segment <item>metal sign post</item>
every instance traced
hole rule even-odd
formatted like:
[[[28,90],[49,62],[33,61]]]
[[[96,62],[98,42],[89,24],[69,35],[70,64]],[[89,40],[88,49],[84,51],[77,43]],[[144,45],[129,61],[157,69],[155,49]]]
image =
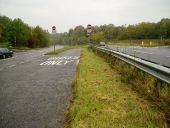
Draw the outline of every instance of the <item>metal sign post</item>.
[[[87,25],[87,30],[88,42],[91,47],[91,39],[90,41],[92,30],[92,25],[90,24]]]
[[[55,35],[56,33],[56,27],[54,25],[52,28],[52,34]],[[55,39],[54,41],[54,54],[55,52]]]

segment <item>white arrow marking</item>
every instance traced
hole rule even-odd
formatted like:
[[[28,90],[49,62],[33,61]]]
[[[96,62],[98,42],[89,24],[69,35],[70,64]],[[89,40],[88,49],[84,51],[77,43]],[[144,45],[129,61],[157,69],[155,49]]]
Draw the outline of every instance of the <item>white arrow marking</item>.
[[[65,60],[64,66],[65,65],[75,60],[71,60],[69,61]]]

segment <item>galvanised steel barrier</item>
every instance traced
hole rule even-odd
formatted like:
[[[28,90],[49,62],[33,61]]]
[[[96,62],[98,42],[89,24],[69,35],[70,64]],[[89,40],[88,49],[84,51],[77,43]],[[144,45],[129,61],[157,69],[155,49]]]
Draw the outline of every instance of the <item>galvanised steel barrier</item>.
[[[150,74],[158,79],[167,83],[170,84],[170,68],[165,67],[148,61],[144,60],[143,59],[132,56],[119,52],[115,51],[115,50],[104,47],[102,47],[90,46],[93,48],[104,53],[106,53],[122,60],[136,67],[141,70]]]

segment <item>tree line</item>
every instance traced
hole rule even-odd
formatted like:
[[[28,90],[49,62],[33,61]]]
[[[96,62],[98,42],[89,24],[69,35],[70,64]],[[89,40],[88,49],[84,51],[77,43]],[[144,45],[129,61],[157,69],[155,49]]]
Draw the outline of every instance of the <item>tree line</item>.
[[[42,29],[40,26],[32,27],[25,23],[20,19],[19,18],[12,20],[9,18],[5,16],[0,16],[0,43],[7,42],[12,46],[24,46],[33,48],[38,47],[44,47],[49,46],[50,43],[53,43],[65,45],[74,45],[87,44],[88,40],[87,35],[86,28],[81,25],[77,26],[73,29],[70,29],[68,32],[52,34],[49,34],[48,31]],[[111,42],[117,40],[130,40],[151,39],[161,39],[161,40],[170,38],[170,19],[166,18],[162,18],[159,22],[156,23],[144,22],[133,25],[128,25],[116,26],[113,24],[97,26],[93,26],[93,31],[90,37],[92,42],[95,43],[99,43],[100,41]]]
[[[93,26],[93,31],[91,35],[91,39],[93,43],[99,43],[100,41],[104,41],[108,42],[116,40],[131,40],[150,39],[161,39],[161,40],[170,38],[170,19],[166,18],[164,18],[162,19],[156,23],[144,22],[133,25],[128,25],[116,26],[113,24],[97,26]],[[55,35],[53,35],[53,37],[56,43],[59,44],[67,44],[71,45],[76,44],[87,44],[88,40],[87,37],[86,28],[80,25],[81,26],[77,26],[73,29],[71,29],[67,32],[63,33],[58,33]]]
[[[43,30],[40,26],[32,27],[25,23],[20,19],[18,18],[13,20],[5,16],[0,16],[0,43],[8,42],[10,45],[11,46],[15,47],[19,47],[21,46],[33,48],[38,47],[45,47],[49,45],[49,33],[45,30]]]

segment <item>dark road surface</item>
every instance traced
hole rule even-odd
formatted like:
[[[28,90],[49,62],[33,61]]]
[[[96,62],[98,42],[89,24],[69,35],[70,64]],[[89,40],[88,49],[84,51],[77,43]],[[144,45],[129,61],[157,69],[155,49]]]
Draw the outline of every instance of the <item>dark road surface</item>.
[[[119,46],[111,45],[109,46],[112,50],[113,49],[116,51],[122,52],[126,54],[140,58],[148,61],[153,62],[160,65],[170,68],[170,46],[166,46],[154,47],[148,47],[132,46]]]
[[[71,83],[73,79],[74,74],[76,70],[76,66],[78,63],[81,50],[77,49],[67,51],[58,55],[47,56],[43,56],[44,52],[47,53],[48,49],[45,50],[31,51],[27,53],[17,53],[17,57],[5,60],[0,60],[0,64],[1,68],[0,73],[0,128],[62,128],[64,121],[64,112],[68,107],[71,94]],[[27,56],[28,53],[32,54],[32,58]]]
[[[7,68],[15,67],[17,65],[23,64],[33,60],[34,59],[40,58],[40,57],[44,56],[44,54],[48,52],[53,50],[53,47],[48,47],[50,48],[46,48],[38,50],[32,50],[25,52],[15,52],[13,57],[12,58],[0,59],[0,71],[3,70]],[[56,46],[56,49],[62,48],[64,46]]]

